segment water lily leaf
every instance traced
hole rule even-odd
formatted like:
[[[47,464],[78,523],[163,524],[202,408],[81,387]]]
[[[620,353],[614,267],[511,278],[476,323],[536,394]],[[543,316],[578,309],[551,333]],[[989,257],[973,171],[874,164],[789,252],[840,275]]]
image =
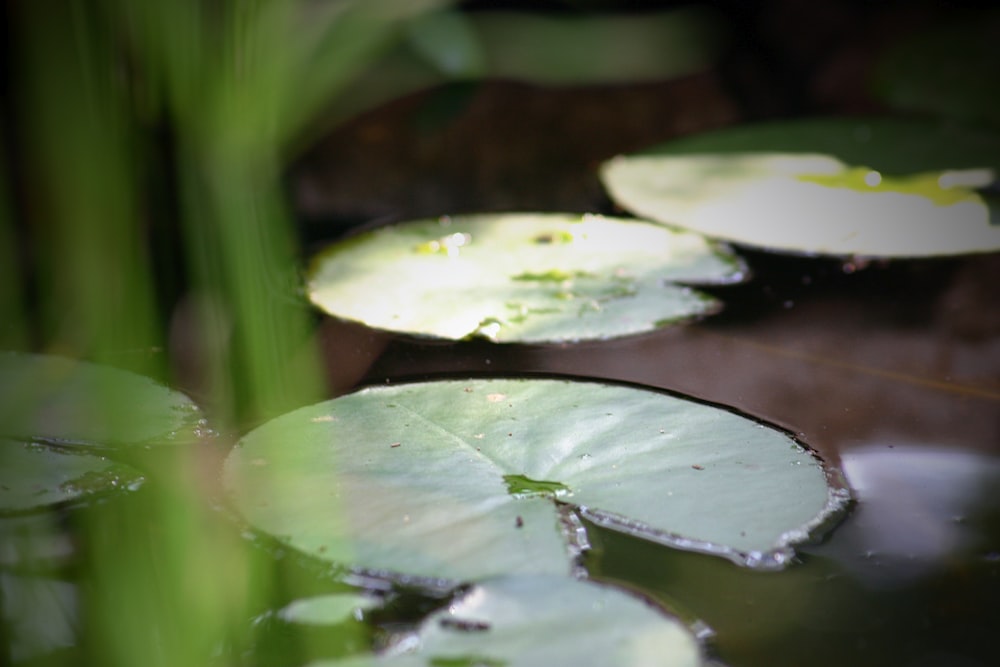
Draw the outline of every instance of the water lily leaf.
[[[644,155],[617,158],[603,165],[602,178],[613,199],[636,214],[729,241],[761,248],[811,254],[913,257],[986,252],[1000,249],[1000,211],[973,189],[993,183],[997,174],[989,169],[936,171],[893,176],[866,166],[852,166],[828,155],[796,153],[730,153],[726,154]]]
[[[110,461],[103,457],[80,452],[72,452],[39,444],[19,442],[0,438],[0,456],[4,462],[0,469],[0,515],[41,509],[54,504],[82,500],[99,495],[136,488],[142,481],[142,475],[130,466]]]
[[[873,90],[880,99],[893,108],[908,111],[929,112],[965,121],[984,122],[1000,125],[1000,80],[996,77],[1000,67],[1000,56],[996,48],[996,38],[1000,31],[1000,12],[992,11],[967,16],[917,32],[893,45],[881,57],[874,72]]]
[[[418,632],[419,640],[413,652],[375,657],[358,657],[340,661],[315,661],[309,667],[345,667],[364,664],[398,667],[405,665],[433,666],[546,667],[553,665],[597,666],[622,665],[637,667],[669,665],[673,667],[702,665],[700,648],[696,639],[682,624],[639,599],[613,588],[564,577],[542,576],[517,576],[495,579],[475,586],[465,596],[448,607],[431,615],[422,623]]]
[[[180,443],[193,440],[202,420],[202,412],[189,398],[146,377],[111,367],[56,356],[0,352],[0,435],[39,442],[52,442],[64,446],[102,447]]]
[[[246,435],[225,462],[225,483],[234,504],[251,526],[316,557],[371,569],[450,580],[473,580],[510,573],[568,574],[574,566],[556,509],[557,503],[574,506],[594,522],[669,545],[714,553],[747,565],[782,567],[790,553],[790,546],[837,512],[842,502],[838,491],[830,489],[821,463],[784,433],[725,410],[653,391],[589,382],[543,379],[473,379],[374,387],[283,415]]]
[[[661,326],[717,310],[715,299],[678,284],[718,284],[742,280],[745,268],[735,256],[695,234],[670,230],[654,224],[588,215],[538,214],[500,214],[467,216],[416,221],[377,229],[334,245],[315,260],[309,279],[310,299],[327,313],[385,330],[450,339],[480,337],[499,342],[545,342],[614,337],[649,331]]]

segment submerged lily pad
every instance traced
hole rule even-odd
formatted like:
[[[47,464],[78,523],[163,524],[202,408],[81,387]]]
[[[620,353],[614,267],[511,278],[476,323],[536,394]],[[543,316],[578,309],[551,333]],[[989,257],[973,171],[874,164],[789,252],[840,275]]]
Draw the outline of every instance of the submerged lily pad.
[[[225,483],[232,500],[251,526],[318,558],[368,569],[450,580],[473,580],[510,573],[568,574],[575,566],[556,504],[574,506],[586,517],[608,527],[674,546],[714,553],[748,565],[782,567],[791,548],[842,505],[839,491],[829,488],[821,463],[784,433],[726,410],[652,391],[590,382],[541,379],[474,379],[375,387],[283,415],[246,435],[225,462]]]
[[[0,435],[40,442],[52,442],[64,446],[104,447],[180,443],[192,440],[201,422],[202,412],[189,398],[146,377],[112,367],[55,356],[2,352],[0,356]]]
[[[603,183],[617,204],[638,215],[744,245],[794,253],[899,257],[946,255],[992,251],[1000,248],[1000,215],[995,200],[979,189],[994,186],[1000,169],[1000,135],[932,122],[879,119],[822,119],[742,126],[696,135],[608,161],[600,169]]]
[[[499,342],[550,342],[613,337],[646,332],[664,325],[713,312],[719,307],[715,299],[678,284],[720,284],[742,280],[745,266],[733,255],[693,233],[673,231],[651,223],[600,217],[553,214],[505,214],[467,216],[408,222],[371,231],[336,244],[318,258],[310,272],[309,295],[313,303],[334,316],[386,330],[449,339],[480,337]]]
[[[609,665],[686,667],[702,664],[699,643],[682,624],[648,604],[613,588],[563,577],[541,576],[518,576],[495,579],[475,586],[465,596],[448,607],[429,616],[420,626],[415,647],[411,652],[375,657],[357,657],[346,660],[312,662],[309,667],[344,667],[364,665],[402,667],[407,665],[469,667],[546,667],[564,665],[604,667]]]

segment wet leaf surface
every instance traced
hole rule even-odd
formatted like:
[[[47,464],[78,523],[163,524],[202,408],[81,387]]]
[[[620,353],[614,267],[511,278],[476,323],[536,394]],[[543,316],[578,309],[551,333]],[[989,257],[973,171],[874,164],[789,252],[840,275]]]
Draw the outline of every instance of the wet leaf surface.
[[[681,285],[730,283],[743,279],[744,266],[736,257],[693,233],[671,231],[650,223],[601,217],[553,214],[497,214],[422,220],[386,227],[351,238],[333,246],[315,260],[309,279],[309,296],[316,305],[332,315],[387,330],[448,339],[483,338],[497,342],[554,342],[617,337],[649,331],[668,324],[710,313],[720,306],[713,298]]]
[[[226,460],[225,481],[233,502],[251,526],[313,556],[366,569],[453,580],[476,580],[509,573],[570,574],[574,564],[552,496],[600,525],[673,546],[717,554],[746,565],[775,568],[786,565],[791,546],[838,511],[843,500],[838,490],[830,488],[820,462],[785,434],[732,412],[653,391],[581,381],[526,379],[476,379],[375,387],[286,414],[248,434]]]

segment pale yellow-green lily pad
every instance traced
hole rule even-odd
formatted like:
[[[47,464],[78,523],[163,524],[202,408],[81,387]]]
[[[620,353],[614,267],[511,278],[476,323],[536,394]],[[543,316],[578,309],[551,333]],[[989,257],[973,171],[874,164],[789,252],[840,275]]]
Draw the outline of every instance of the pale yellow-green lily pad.
[[[925,171],[897,176],[861,165],[852,165],[826,154],[754,152],[733,153],[649,154],[618,157],[602,165],[601,177],[613,200],[634,214],[738,244],[779,251],[839,256],[920,257],[985,252],[1000,250],[1000,227],[997,209],[975,189],[990,185],[997,177],[990,168]]]
[[[313,303],[331,315],[384,330],[453,340],[476,337],[498,342],[558,342],[610,338],[640,333],[719,310],[717,300],[690,287],[695,284],[726,284],[744,279],[745,267],[734,254],[698,234],[668,229],[654,223],[590,215],[513,213],[459,216],[402,223],[366,232],[333,245],[314,261],[308,280],[308,292]]]

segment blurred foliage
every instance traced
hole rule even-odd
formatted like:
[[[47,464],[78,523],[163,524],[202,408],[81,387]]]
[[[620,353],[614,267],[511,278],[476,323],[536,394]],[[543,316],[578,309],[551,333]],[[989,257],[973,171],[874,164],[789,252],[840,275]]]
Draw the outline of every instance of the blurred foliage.
[[[272,590],[274,565],[252,550],[214,506],[214,445],[226,446],[226,432],[323,396],[318,352],[311,346],[311,310],[298,292],[294,232],[279,180],[287,152],[338,90],[398,34],[402,21],[439,3],[384,0],[318,2],[169,0],[151,2],[54,0],[46,3],[11,3],[6,9],[11,27],[8,130],[16,142],[4,155],[15,188],[0,191],[2,345],[10,348],[52,352],[125,367],[162,380],[171,380],[170,343],[167,333],[179,299],[195,304],[195,336],[205,376],[199,397],[221,432],[202,445],[178,448],[146,462],[151,481],[139,495],[74,511],[76,603],[67,614],[81,644],[64,653],[62,645],[24,647],[12,631],[19,619],[5,618],[0,663],[30,657],[52,664],[165,665],[231,664],[247,649],[251,618]],[[26,548],[18,563],[30,567],[35,554]]]
[[[554,23],[524,16],[474,19],[440,10],[449,0],[54,0],[5,4],[9,43],[5,45],[4,157],[0,201],[0,347],[70,356],[123,367],[192,391],[218,430],[203,443],[139,462],[150,479],[139,494],[71,512],[76,548],[71,572],[53,575],[50,585],[76,584],[66,616],[80,645],[40,647],[31,657],[47,664],[188,665],[241,663],[252,644],[250,622],[278,588],[274,562],[249,546],[216,507],[214,455],[245,427],[325,395],[322,367],[313,339],[313,312],[301,292],[295,232],[281,182],[284,166],[327,124],[417,88],[473,77],[505,76],[547,83],[671,76],[700,66],[713,43],[687,37],[708,35],[705,18],[695,12],[643,21]],[[0,630],[0,663],[13,662],[17,640],[6,623]],[[643,36],[626,52],[609,47],[629,32]],[[177,378],[182,356],[197,370],[196,377]],[[527,43],[512,39],[524,29]]]

